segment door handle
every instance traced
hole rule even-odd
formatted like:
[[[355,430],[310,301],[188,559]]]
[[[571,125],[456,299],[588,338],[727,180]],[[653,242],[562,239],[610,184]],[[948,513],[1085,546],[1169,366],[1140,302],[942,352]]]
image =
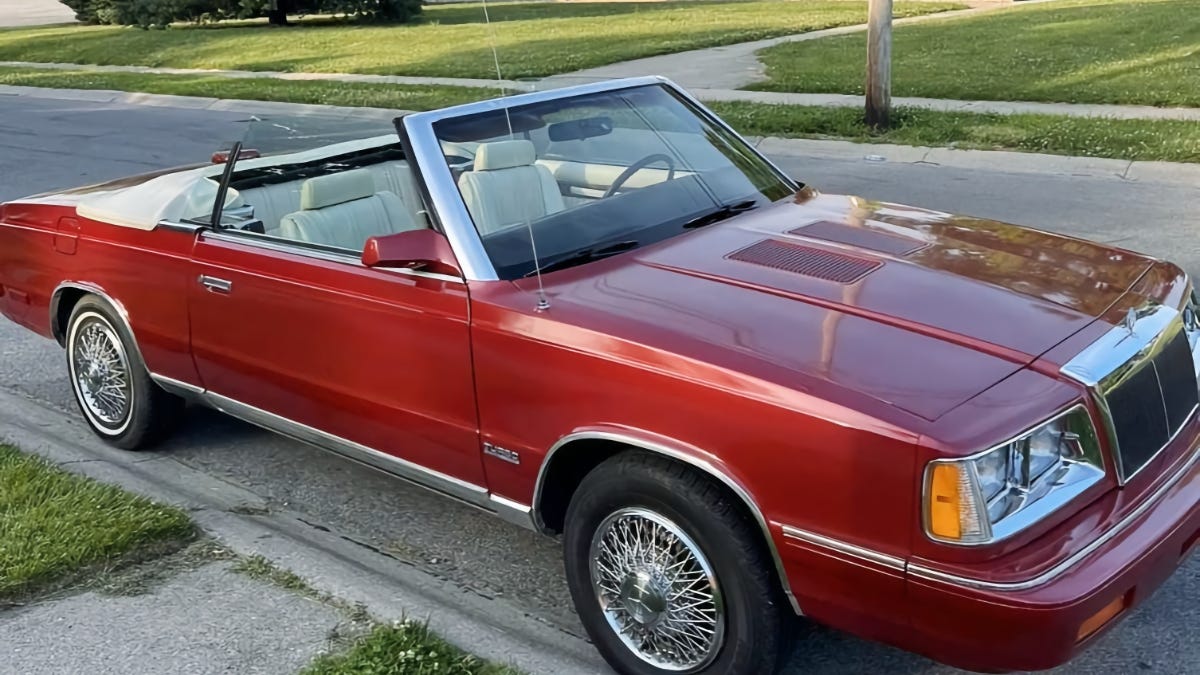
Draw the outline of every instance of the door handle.
[[[205,275],[200,275],[198,280],[201,285],[205,287],[210,291],[225,294],[231,293],[232,288],[232,282],[227,280],[217,278]]]

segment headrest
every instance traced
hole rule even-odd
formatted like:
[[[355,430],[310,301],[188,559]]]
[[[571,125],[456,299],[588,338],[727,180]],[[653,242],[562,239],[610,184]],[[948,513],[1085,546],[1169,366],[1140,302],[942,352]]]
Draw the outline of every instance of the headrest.
[[[474,171],[486,171],[532,165],[535,161],[536,156],[534,144],[527,140],[508,140],[483,143],[478,146],[474,160]]]
[[[372,173],[364,168],[346,171],[308,179],[301,185],[301,201],[300,206],[302,210],[314,210],[373,196],[376,192],[376,184]]]

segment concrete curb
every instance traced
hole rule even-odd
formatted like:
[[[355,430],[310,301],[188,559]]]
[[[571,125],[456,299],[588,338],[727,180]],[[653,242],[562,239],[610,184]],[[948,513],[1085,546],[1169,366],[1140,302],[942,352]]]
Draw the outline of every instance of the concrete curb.
[[[1070,176],[1110,179],[1116,182],[1139,182],[1177,184],[1192,186],[1200,185],[1200,164],[1109,159],[1003,151],[993,151],[880,144],[859,144],[845,141],[768,138],[756,139],[756,148],[768,156],[797,156],[833,159],[857,159],[870,162],[917,163],[949,168],[1023,174]]]
[[[936,99],[917,97],[892,97],[893,106],[916,108],[934,111],[997,114],[1038,114],[1074,117],[1142,120],[1167,120],[1200,121],[1200,108],[1161,108],[1150,106],[1137,106],[1098,104],[1078,104],[1033,102]],[[837,94],[811,94],[694,88],[690,92],[702,101],[749,102],[766,104],[861,108],[864,104],[864,96]]]
[[[1200,164],[1161,162],[1147,162],[1003,151],[989,151],[878,144],[861,144],[844,141],[771,138],[756,139],[758,149],[769,155],[782,155],[853,159],[871,158],[875,161],[928,164],[959,168],[976,168],[1014,173],[1094,176],[1126,181],[1140,181],[1200,185]],[[147,94],[100,90],[51,89],[0,85],[0,95],[48,99],[79,100],[118,105],[140,105],[226,111],[265,115],[274,114],[332,116],[388,120],[407,111],[361,107],[347,107]]]
[[[8,67],[81,72],[165,75],[210,76],[233,79],[272,79],[303,82],[321,81],[409,86],[450,86],[491,90],[492,94],[532,91],[545,86],[565,86],[608,79],[644,75],[662,75],[689,89],[700,101],[747,102],[768,104],[843,107],[862,107],[863,96],[842,94],[754,91],[716,87],[712,85],[741,86],[709,75],[701,81],[690,76],[697,72],[710,73],[712,68],[719,68],[732,58],[724,52],[741,46],[700,50],[723,62],[710,65],[701,59],[680,63],[677,67],[657,62],[680,55],[646,58],[644,66],[621,64],[529,81],[325,73],[293,73],[273,71],[215,70],[0,61],[0,67]],[[917,97],[893,97],[893,105],[934,111],[1003,114],[1037,114],[1093,118],[1200,121],[1200,108],[1161,108],[1152,106],[940,99]],[[796,41],[824,31],[774,40]],[[841,34],[845,29],[830,29],[831,34]]]
[[[105,73],[121,73],[163,75],[210,76],[234,79],[274,79],[292,81],[330,81],[369,84],[384,84],[450,86],[497,89],[502,87],[515,91],[527,91],[535,88],[532,82],[507,80],[362,74],[342,73],[320,73],[269,71],[251,71],[216,69],[197,69],[137,66],[104,65],[46,62],[0,61],[0,67]]]
[[[428,620],[433,629],[452,643],[476,655],[532,673],[590,674],[611,672],[586,639],[536,621],[511,606],[433,577],[381,552],[366,543],[357,542],[285,510],[269,509],[259,496],[178,462],[166,454],[122,452],[102,444],[81,422],[27,398],[0,389],[0,438],[67,469],[188,510],[196,524],[240,554],[258,554],[299,575],[314,588],[350,603],[362,603],[374,617],[387,621],[408,618]]]

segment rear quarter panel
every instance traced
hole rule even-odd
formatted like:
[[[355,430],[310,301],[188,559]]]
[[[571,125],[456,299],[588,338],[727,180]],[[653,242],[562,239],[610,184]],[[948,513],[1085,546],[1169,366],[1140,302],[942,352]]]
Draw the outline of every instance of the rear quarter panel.
[[[192,383],[198,381],[189,351],[188,309],[186,299],[187,284],[191,276],[191,250],[196,236],[192,233],[160,229],[146,231],[78,218],[72,205],[17,203],[6,205],[0,220],[0,284],[3,288],[0,309],[8,318],[46,337],[53,337],[53,311],[56,291],[64,287],[95,289],[111,298],[128,320],[145,363],[152,372]]]

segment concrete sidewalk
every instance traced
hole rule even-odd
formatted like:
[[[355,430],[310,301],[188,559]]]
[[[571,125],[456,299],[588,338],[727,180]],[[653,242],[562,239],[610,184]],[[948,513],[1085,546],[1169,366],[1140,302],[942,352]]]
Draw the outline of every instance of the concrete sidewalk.
[[[0,389],[0,439],[72,471],[186,510],[195,523],[223,546],[241,555],[258,555],[302,578],[314,591],[351,606],[359,605],[377,621],[420,620],[454,645],[487,660],[511,664],[524,672],[590,675],[609,672],[599,655],[585,639],[537,622],[493,598],[471,593],[420,571],[373,547],[264,501],[260,496],[190,467],[161,452],[127,453],[104,445],[78,420],[30,399]],[[174,578],[147,595],[124,598],[78,597],[0,613],[0,644],[21,646],[24,660],[14,662],[11,647],[0,662],[0,675],[60,672],[165,675],[226,672],[253,673],[294,672],[327,644],[325,638],[344,618],[326,605],[229,572],[223,564],[212,564]],[[259,652],[280,658],[268,669],[259,662]],[[63,639],[46,638],[46,631],[58,631]],[[136,662],[142,669],[125,669]]]
[[[786,43],[807,41],[866,31],[867,25],[858,24],[724,46],[668,54],[611,64],[550,77],[546,79],[608,79],[653,74],[665,76],[690,89],[739,89],[753,83],[766,80],[765,68],[756,55],[764,49]],[[1010,3],[989,3],[967,9],[896,19],[892,24],[898,26],[944,20],[984,13],[1010,7]]]
[[[220,675],[228,672],[249,675],[293,675],[334,645],[333,638],[347,632],[339,612],[328,605],[230,570],[227,563],[212,562],[192,569],[178,571],[168,579],[116,593],[91,592],[45,600],[0,613],[0,642],[6,649],[0,673],[31,675],[41,673],[86,673],[90,675]]]
[[[527,81],[357,74],[193,69],[0,61],[0,66],[46,70],[159,75],[182,75],[248,79],[262,78],[295,81],[331,81],[370,84],[457,86],[490,90],[480,94],[481,98],[499,96],[503,92],[522,92],[610,79],[599,75],[572,74]],[[995,101],[972,101],[907,97],[892,97],[893,105],[939,111],[1011,114],[1023,113],[1096,118],[1200,121],[1200,108],[1162,108],[1141,106]],[[770,104],[843,107],[862,107],[864,98],[852,95],[779,93],[687,86],[688,77],[681,81],[672,77],[674,81],[685,86],[701,101],[744,101]],[[628,76],[664,74],[651,71],[638,73],[630,68],[616,75]]]

